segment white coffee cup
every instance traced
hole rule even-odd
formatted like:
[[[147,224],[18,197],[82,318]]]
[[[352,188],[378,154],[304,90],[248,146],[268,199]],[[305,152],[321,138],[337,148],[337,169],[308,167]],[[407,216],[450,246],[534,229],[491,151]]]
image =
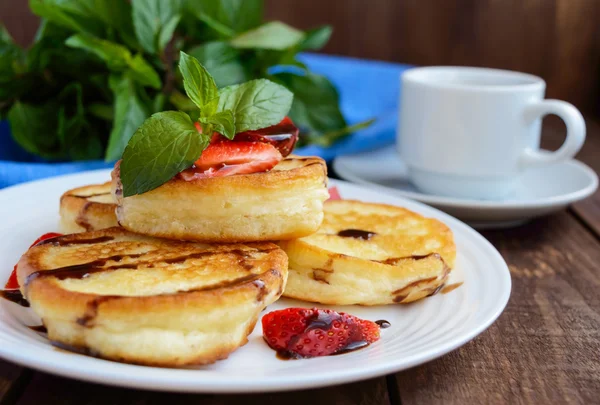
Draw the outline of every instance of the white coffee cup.
[[[557,100],[544,100],[545,82],[539,77],[523,73],[493,69],[465,67],[424,67],[407,70],[402,76],[399,128],[397,145],[402,158],[408,169],[410,179],[418,188],[427,193],[467,198],[490,199],[509,198],[515,189],[521,173],[529,168],[553,164],[573,157],[583,145],[586,133],[585,122],[580,112],[572,104]],[[565,121],[568,135],[562,146],[555,152],[540,151],[541,117],[553,113]]]

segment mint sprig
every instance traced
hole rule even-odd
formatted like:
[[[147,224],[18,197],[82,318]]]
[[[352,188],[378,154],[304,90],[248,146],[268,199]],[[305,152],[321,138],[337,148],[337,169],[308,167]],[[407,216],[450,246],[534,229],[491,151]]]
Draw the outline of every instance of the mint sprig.
[[[197,59],[181,52],[179,68],[183,77],[185,92],[198,109],[198,123],[203,131],[199,132],[188,114],[180,111],[167,111],[154,114],[141,125],[130,139],[125,149],[121,166],[121,179],[123,186],[123,195],[127,197],[148,192],[167,182],[181,171],[192,166],[194,162],[209,145],[213,132],[217,132],[231,139],[239,132],[264,128],[276,124],[282,120],[288,112],[292,104],[293,94],[284,87],[265,79],[256,80],[218,90],[213,78]]]

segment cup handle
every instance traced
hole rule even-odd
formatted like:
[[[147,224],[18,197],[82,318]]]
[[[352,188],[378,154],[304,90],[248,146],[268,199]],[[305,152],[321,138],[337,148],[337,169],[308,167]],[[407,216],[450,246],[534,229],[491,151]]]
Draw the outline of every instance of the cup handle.
[[[524,115],[526,121],[532,123],[536,120],[546,115],[551,114],[557,115],[565,122],[567,132],[566,139],[559,149],[553,152],[544,152],[530,148],[525,149],[521,155],[520,162],[522,167],[537,167],[565,160],[571,158],[580,150],[584,143],[586,135],[586,128],[585,121],[579,110],[569,103],[562,101],[549,99],[532,103],[525,108]]]

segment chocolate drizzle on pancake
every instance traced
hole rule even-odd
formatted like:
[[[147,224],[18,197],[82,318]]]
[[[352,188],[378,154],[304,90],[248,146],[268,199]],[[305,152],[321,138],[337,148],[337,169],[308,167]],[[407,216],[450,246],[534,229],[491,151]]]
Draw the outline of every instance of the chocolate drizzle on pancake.
[[[396,258],[391,258],[381,261],[382,264],[395,265],[404,260],[423,260],[429,258],[434,258],[440,260],[444,267],[444,272],[440,278],[440,284],[432,288],[428,297],[437,294],[444,286],[444,284],[451,269],[444,260],[439,253],[432,253],[425,255],[414,255]],[[400,303],[406,299],[410,294],[412,289],[421,285],[438,280],[438,277],[431,277],[417,280],[399,289],[392,292],[394,302]]]
[[[70,238],[60,237],[48,239],[40,242],[35,246],[47,245],[45,244],[51,244],[54,246],[65,246],[85,244],[91,244],[108,242],[114,240],[114,237],[110,236],[103,236],[99,237],[86,239],[74,239],[70,240]]]
[[[339,233],[336,234],[341,237],[346,237],[364,240],[370,240],[373,236],[378,235],[374,232],[372,232],[364,230],[358,229],[348,229],[337,232]]]
[[[110,191],[108,192],[96,193],[94,194],[86,195],[68,194],[68,196],[84,199],[109,195],[111,194]]]

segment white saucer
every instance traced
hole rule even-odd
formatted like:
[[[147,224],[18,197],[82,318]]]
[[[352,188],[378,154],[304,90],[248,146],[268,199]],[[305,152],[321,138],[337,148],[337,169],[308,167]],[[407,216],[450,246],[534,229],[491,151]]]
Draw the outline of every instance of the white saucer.
[[[467,199],[432,195],[421,192],[407,180],[405,167],[393,145],[385,148],[365,153],[340,157],[334,160],[333,168],[341,178],[426,203],[462,220],[477,228],[499,228],[519,225],[530,219],[563,209],[570,204],[583,199],[594,193],[598,186],[598,175],[590,168],[575,159],[538,169],[532,169],[523,174],[515,196],[510,199],[498,201]]]

